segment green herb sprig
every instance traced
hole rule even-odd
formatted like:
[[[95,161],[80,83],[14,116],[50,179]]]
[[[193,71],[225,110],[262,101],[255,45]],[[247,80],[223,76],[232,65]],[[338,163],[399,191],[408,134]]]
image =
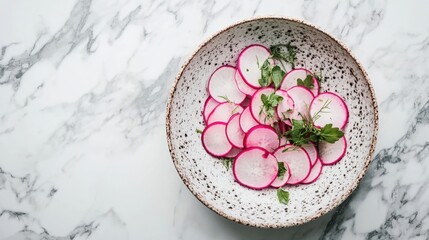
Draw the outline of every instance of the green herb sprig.
[[[261,100],[263,104],[261,107],[259,114],[260,115],[263,113],[265,113],[265,117],[264,122],[265,122],[269,119],[270,119],[274,118],[275,112],[275,107],[277,107],[279,103],[283,100],[283,97],[275,94],[276,93],[272,93],[268,96],[264,94],[261,95]]]
[[[287,205],[289,201],[289,192],[282,189],[283,188],[278,188],[277,191],[277,196],[280,203]]]
[[[297,59],[296,55],[297,53],[297,47],[293,45],[290,43],[286,44],[282,44],[272,45],[270,48],[271,54],[272,54],[271,58],[275,60],[279,60],[282,65],[283,65],[283,61],[291,64],[292,68],[295,68],[295,63]],[[282,50],[286,47],[286,52]],[[285,70],[284,66],[283,67]]]
[[[265,87],[271,85],[271,83],[274,83],[275,90],[279,88],[285,74],[285,72],[278,66],[272,66],[269,60],[267,60],[269,59],[265,60],[261,68],[261,77],[259,81],[260,86]]]
[[[297,85],[299,86],[303,86],[309,89],[313,89],[314,88],[313,77],[314,76],[309,75],[308,74],[304,80],[303,80],[299,78],[297,80]]]

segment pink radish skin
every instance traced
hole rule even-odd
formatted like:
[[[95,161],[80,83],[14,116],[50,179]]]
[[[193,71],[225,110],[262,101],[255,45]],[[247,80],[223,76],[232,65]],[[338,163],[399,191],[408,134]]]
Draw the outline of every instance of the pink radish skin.
[[[260,111],[263,104],[261,98],[262,94],[264,94],[268,96],[273,93],[275,92],[274,88],[268,87],[267,88],[263,88],[259,90],[252,96],[250,104],[250,111],[254,119],[261,124],[267,125],[271,125],[278,120],[276,114],[271,118],[266,118],[266,116],[265,111]]]
[[[312,77],[314,87],[310,89],[309,90],[314,94],[312,95],[317,96],[319,93],[319,84],[317,80],[312,73],[312,72],[306,69],[302,68],[297,68],[289,72],[284,76],[280,89],[288,90],[288,89],[292,87],[297,86],[297,80],[299,79],[303,80],[308,76],[306,75],[311,75]]]
[[[236,148],[244,148],[243,141],[245,133],[241,130],[239,123],[240,114],[234,114],[230,119],[227,124],[226,129],[226,135],[228,139],[229,142]]]
[[[242,151],[234,160],[232,169],[234,176],[238,183],[244,186],[257,190],[263,189],[269,186],[276,179],[278,172],[278,166],[276,158],[274,156],[263,149],[258,147],[253,147]]]
[[[205,102],[204,104],[203,113],[203,117],[206,124],[207,122],[208,117],[215,107],[219,105],[219,103],[213,99],[213,98],[209,96]]]
[[[238,89],[243,93],[249,96],[251,96],[258,90],[248,85],[243,79],[240,74],[238,70],[235,73],[235,79]]]
[[[215,108],[209,116],[207,121],[207,125],[209,125],[215,122],[222,122],[227,123],[232,115],[233,115],[237,113],[242,113],[243,109],[240,105],[236,105],[231,103],[226,102],[220,104],[216,107]]]
[[[344,136],[343,137],[339,139],[339,140],[332,144],[324,141],[319,142],[319,160],[320,158],[322,164],[325,165],[332,165],[336,163],[342,159],[346,152],[347,146],[347,142]]]
[[[220,67],[214,71],[209,80],[208,85],[208,90],[210,95],[218,102],[224,102],[228,101],[225,98],[234,103],[239,104],[245,99],[246,95],[239,90],[235,81],[235,75],[236,69],[231,66],[226,65]]]
[[[291,115],[291,118],[294,119],[298,120],[302,120],[302,117],[299,115],[307,116],[308,118],[308,114],[310,105],[314,98],[312,93],[307,88],[299,86],[295,86],[295,87],[290,88],[287,92],[289,96],[293,99],[295,106],[294,104],[294,109]]]
[[[300,183],[307,178],[310,173],[311,169],[311,164],[310,159],[307,153],[303,148],[295,146],[291,144],[279,148],[273,153],[277,160],[287,163],[291,172],[291,176],[287,182],[287,184],[296,184]],[[283,152],[284,148],[289,148],[289,150]]]
[[[244,108],[246,108],[250,105],[250,101],[251,99],[250,98],[246,98],[240,105]]]
[[[202,142],[203,146],[208,153],[213,156],[218,157],[222,157],[226,155],[231,151],[232,147],[227,138],[225,132],[226,127],[226,123],[220,122],[216,122],[206,127],[202,134]]]
[[[319,177],[322,171],[323,166],[320,160],[318,158],[311,170],[309,176],[301,183],[308,184],[315,182]]]
[[[318,158],[318,154],[317,149],[315,145],[311,143],[303,145],[300,147],[304,148],[309,156],[311,162],[311,166],[314,166]]]
[[[324,110],[324,112],[317,115],[321,116],[314,120],[314,125],[319,128],[323,127],[327,124],[332,123],[333,127],[337,127],[341,129],[345,127],[348,121],[349,113],[348,108],[346,104],[342,98],[336,94],[331,92],[325,92],[318,95],[312,102],[310,106],[310,114],[314,117],[317,113],[322,108],[324,104],[329,102],[328,109]]]
[[[237,68],[240,74],[243,79],[249,86],[257,89],[261,87],[259,84],[259,80],[261,76],[261,72],[260,67],[271,55],[270,51],[264,46],[257,44],[253,44],[246,47],[239,55],[237,62]],[[273,61],[269,60],[272,65],[273,65]]]
[[[277,116],[279,119],[286,120],[288,119],[293,111],[295,105],[293,100],[287,93],[287,91],[282,90],[278,90],[275,94],[283,97],[283,99],[279,104],[277,107]]]
[[[291,175],[291,172],[287,163],[283,162],[286,169],[285,175],[284,175],[282,179],[281,179],[278,177],[277,176],[273,183],[271,183],[271,187],[277,188],[282,187],[286,184],[289,179]]]
[[[255,147],[259,147],[264,149],[269,152],[272,152],[276,150],[279,146],[279,140],[278,136],[276,132],[272,127],[264,125],[259,125],[250,129],[246,134],[244,138],[244,147],[246,148]]]
[[[251,114],[250,109],[248,106],[247,108],[245,108],[241,114],[240,119],[240,126],[243,131],[243,132],[247,133],[252,127],[259,125],[259,123],[255,120]]]
[[[234,147],[223,157],[228,158],[235,158],[241,151],[242,150]]]

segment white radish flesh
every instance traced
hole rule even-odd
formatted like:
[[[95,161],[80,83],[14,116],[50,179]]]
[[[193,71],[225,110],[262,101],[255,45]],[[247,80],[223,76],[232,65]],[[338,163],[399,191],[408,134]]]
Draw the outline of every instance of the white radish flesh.
[[[311,163],[308,155],[303,148],[289,144],[284,147],[280,147],[273,153],[277,160],[287,163],[291,172],[291,175],[287,183],[290,184],[296,184],[300,183],[307,178],[310,172],[311,168]],[[283,150],[288,149],[285,151]]]
[[[244,140],[244,147],[246,148],[255,147],[259,147],[271,152],[275,151],[279,146],[279,140],[278,136],[276,132],[272,127],[264,125],[258,125],[249,130],[246,134]]]
[[[229,142],[236,148],[244,148],[243,141],[245,133],[241,130],[239,122],[240,114],[234,114],[230,119],[227,124],[226,130],[226,134]]]
[[[233,172],[234,176],[238,183],[244,186],[254,189],[262,189],[268,187],[274,181],[277,176],[278,172],[278,166],[276,158],[274,156],[261,148],[255,147],[254,148],[250,148],[243,151],[236,157],[233,163]]]
[[[311,170],[309,176],[301,183],[308,184],[315,182],[319,177],[322,171],[323,166],[320,160],[318,158]]]
[[[220,104],[211,97],[208,97],[204,104],[203,115],[204,121],[207,122],[208,117],[215,107],[219,105]]]
[[[317,149],[315,145],[311,143],[303,145],[300,147],[304,148],[309,156],[311,163],[312,167],[315,164],[318,158],[318,154]]]
[[[242,150],[234,147],[223,157],[228,158],[235,158],[241,151]]]
[[[297,82],[300,78],[303,82],[307,76],[308,75],[312,76],[313,86],[314,84],[313,88],[309,89],[313,94],[316,97],[319,93],[319,84],[317,80],[309,70],[302,68],[297,68],[287,73],[283,79],[280,89],[288,90],[290,88],[298,85]]]
[[[278,118],[284,121],[288,119],[293,111],[294,107],[294,102],[292,98],[287,94],[287,91],[282,90],[278,90],[277,92],[276,90],[276,95],[283,97],[283,99],[279,104],[277,107],[277,114]]]
[[[285,167],[286,171],[283,177],[278,177],[273,181],[275,182],[271,183],[271,187],[273,187],[277,188],[281,187],[285,185],[289,179],[291,175],[291,173],[289,167],[287,163],[283,162]]]
[[[241,76],[238,70],[235,73],[235,79],[238,89],[243,93],[249,96],[252,96],[257,90],[257,89],[252,87],[245,82]]]
[[[255,126],[259,125],[259,123],[255,120],[251,114],[250,109],[249,107],[246,107],[241,114],[240,119],[240,126],[242,130],[246,133],[248,132],[248,130]]]
[[[324,126],[327,124],[332,124],[334,128],[335,126],[341,129],[344,128],[347,123],[349,114],[348,109],[346,104],[342,98],[336,94],[331,92],[325,92],[318,95],[312,102],[310,106],[310,113],[314,120],[314,125],[319,128]]]
[[[212,156],[220,157],[224,156],[230,152],[232,148],[232,146],[229,142],[225,134],[226,124],[221,122],[216,122],[206,127],[202,134],[202,140],[203,146],[209,154],[214,155]]]
[[[324,141],[319,142],[318,149],[319,147],[319,157],[323,165],[331,165],[336,163],[341,160],[344,155],[345,155],[347,147],[347,143],[345,138],[343,135],[343,137],[339,139],[339,140],[332,144]]]
[[[250,86],[254,88],[260,88],[259,80],[261,77],[261,67],[265,60],[269,59],[271,55],[270,51],[266,47],[257,44],[253,44],[245,48],[240,54],[237,61],[237,68],[244,81]],[[270,58],[270,63],[273,64],[273,62]]]
[[[246,95],[239,90],[235,81],[235,76],[236,68],[229,66],[221,66],[212,74],[209,80],[208,85],[208,90],[210,94],[216,101],[221,102],[229,101],[234,103],[239,104],[245,99]]]
[[[254,119],[261,124],[270,125],[271,125],[278,120],[277,114],[275,113],[271,116],[267,116],[266,112],[263,108],[262,112],[261,110],[263,107],[263,103],[261,99],[261,97],[264,93],[267,97],[271,95],[271,94],[275,92],[274,88],[268,87],[267,88],[263,88],[259,90],[252,96],[250,104],[250,111]]]
[[[302,116],[309,117],[309,109],[310,105],[313,100],[313,95],[307,88],[299,86],[295,86],[295,87],[290,88],[287,92],[289,96],[293,99],[294,103],[294,109],[291,115],[291,118],[297,120],[302,120]]]
[[[238,105],[231,103],[226,102],[220,104],[216,107],[215,108],[209,116],[207,121],[207,125],[209,125],[215,122],[222,122],[227,123],[232,115],[237,114],[235,113],[240,113],[244,110],[243,109],[240,105]]]

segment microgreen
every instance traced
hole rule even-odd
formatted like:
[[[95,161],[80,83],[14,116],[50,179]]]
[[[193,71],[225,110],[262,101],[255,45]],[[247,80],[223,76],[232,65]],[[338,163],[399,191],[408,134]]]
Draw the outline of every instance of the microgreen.
[[[310,89],[314,88],[313,77],[311,75],[307,75],[305,79],[303,80],[300,78],[297,79],[297,85],[299,86],[303,86],[309,89]]]
[[[289,192],[282,189],[283,188],[278,188],[277,191],[277,196],[280,203],[287,205],[289,201]]]
[[[261,100],[263,104],[261,107],[259,114],[260,115],[263,113],[265,113],[265,117],[264,121],[266,122],[267,119],[271,119],[274,117],[275,111],[275,107],[277,107],[279,103],[283,100],[283,97],[281,96],[276,95],[275,93],[272,93],[268,96],[264,94],[261,95]]]

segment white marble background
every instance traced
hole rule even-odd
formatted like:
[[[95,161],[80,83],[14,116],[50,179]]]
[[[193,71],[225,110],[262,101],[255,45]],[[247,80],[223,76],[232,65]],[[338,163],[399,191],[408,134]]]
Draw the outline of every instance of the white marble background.
[[[339,0],[325,1],[261,1],[109,0],[38,0],[0,0],[0,239],[104,239],[342,239],[429,239],[429,32],[428,1]],[[273,14],[300,18],[320,26],[346,43],[361,61],[372,79],[380,107],[380,135],[375,158],[365,179],[352,197],[335,211],[309,224],[287,229],[270,230],[246,227],[222,218],[203,206],[184,186],[173,167],[166,145],[164,122],[166,101],[171,83],[181,65],[199,43],[216,31],[235,21],[250,17]]]

